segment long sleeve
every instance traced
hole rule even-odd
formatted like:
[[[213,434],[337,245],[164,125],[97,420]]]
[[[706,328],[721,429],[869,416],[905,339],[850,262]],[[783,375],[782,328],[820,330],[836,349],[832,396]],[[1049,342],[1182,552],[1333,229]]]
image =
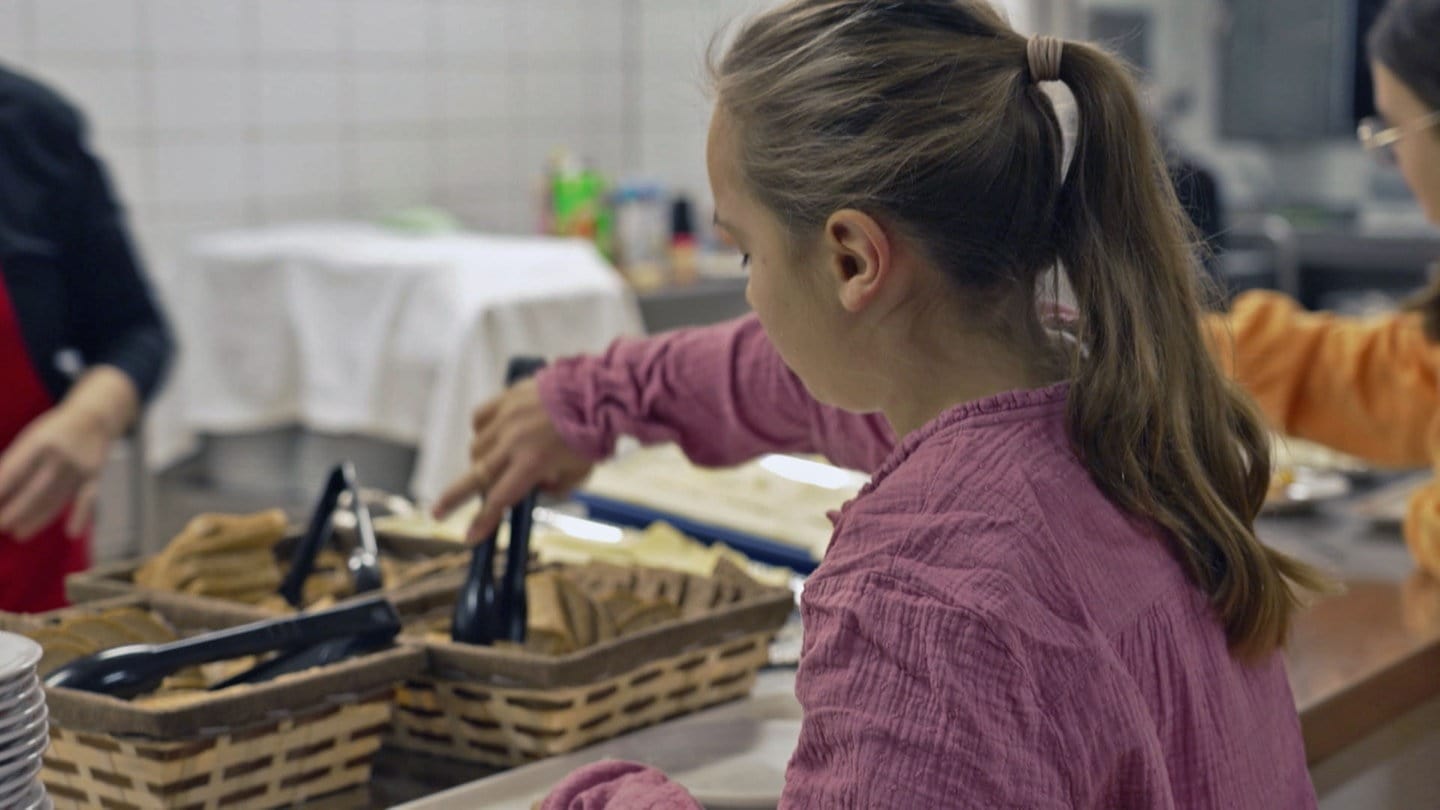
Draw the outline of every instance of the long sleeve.
[[[63,151],[63,158],[69,170],[62,196],[65,221],[61,260],[66,284],[67,316],[74,342],[88,365],[103,364],[117,367],[133,381],[143,400],[152,396],[162,381],[174,351],[171,333],[139,266],[127,232],[122,211],[113,194],[102,165],[85,147],[83,124],[77,114],[68,125],[57,126],[52,148]]]
[[[1235,661],[1208,598],[1169,551],[1163,533],[1111,503],[1071,447],[1065,409],[1068,385],[1006,393],[951,409],[910,435],[836,519],[836,538],[800,596],[805,635],[795,687],[803,718],[779,803],[781,808],[1000,808],[1037,810],[1133,810],[1314,808],[1298,721],[1279,652],[1255,663]],[[613,777],[591,770],[584,790],[602,788],[597,804],[546,805],[546,810],[644,807],[668,781],[635,766],[614,766]],[[633,805],[617,799],[620,781],[646,783]]]
[[[1440,481],[1433,479],[1411,497],[1404,525],[1404,534],[1407,545],[1417,563],[1433,577],[1440,578]]]
[[[801,737],[787,772],[782,808],[1029,808],[1058,810],[1075,806],[1066,770],[1072,766],[1030,678],[985,623],[967,611],[945,607],[914,587],[874,573],[852,582],[847,578],[816,583],[804,593],[805,649],[797,679],[797,695],[804,709]]]
[[[852,414],[818,403],[784,364],[753,316],[708,327],[683,330],[649,338],[617,340],[603,355],[564,359],[548,367],[538,379],[543,402],[564,438],[577,450],[597,460],[612,454],[617,438],[628,434],[648,444],[675,441],[693,462],[710,466],[733,465],[767,452],[819,453],[839,465],[870,472],[878,465],[895,445],[893,433],[881,416]]]
[[[1241,297],[1227,316],[1212,316],[1206,324],[1217,359],[1256,401],[1274,426],[1289,435],[1321,443],[1386,467],[1423,467],[1431,461],[1429,438],[1440,407],[1440,386],[1435,367],[1437,348],[1424,336],[1419,318],[1411,314],[1364,320],[1304,311],[1289,298],[1271,293],[1251,293]]]
[[[963,611],[941,610],[931,599],[885,576],[870,576],[861,587],[834,587],[831,579],[804,594],[805,650],[797,677],[797,693],[804,710],[799,742],[788,768],[780,808],[948,808],[1054,810],[1074,807],[1066,773],[1067,761],[1033,686],[1010,655],[982,623]],[[635,763],[605,761],[577,770],[558,785],[541,806],[542,810],[689,810],[700,807],[687,792],[655,770]]]

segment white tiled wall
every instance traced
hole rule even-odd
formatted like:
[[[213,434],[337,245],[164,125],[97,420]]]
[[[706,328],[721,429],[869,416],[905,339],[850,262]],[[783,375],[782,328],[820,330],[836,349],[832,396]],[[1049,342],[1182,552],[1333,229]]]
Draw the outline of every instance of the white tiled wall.
[[[105,160],[131,215],[132,227],[163,295],[183,268],[184,245],[196,232],[305,219],[375,216],[398,207],[423,204],[444,206],[474,228],[506,232],[533,230],[537,179],[553,148],[568,146],[611,176],[643,177],[686,191],[703,206],[709,201],[702,154],[710,104],[705,93],[704,53],[712,35],[775,0],[0,0],[0,61],[52,83],[90,118],[93,145]]]
[[[545,158],[557,145],[572,148],[610,175],[647,177],[707,199],[702,150],[708,113],[703,56],[713,34],[774,0],[0,0],[0,60],[47,80],[75,101],[90,118],[95,146],[109,164],[154,274],[163,289],[177,272],[184,242],[195,231],[311,217],[372,216],[401,205],[432,204],[448,207],[475,228],[522,232],[534,227],[534,187]]]
[[[190,233],[219,227],[253,225],[302,217],[372,216],[401,205],[434,204],[449,207],[474,227],[505,231],[532,229],[535,179],[552,148],[570,146],[611,175],[644,175],[704,194],[703,141],[706,104],[700,84],[703,45],[719,20],[762,4],[743,0],[70,0],[0,0],[0,60],[48,81],[76,102],[91,120],[93,145],[106,160],[131,213],[134,228],[162,289],[171,283]]]
[[[570,147],[611,176],[646,176],[707,198],[702,153],[707,107],[702,88],[703,46],[720,21],[765,4],[762,0],[0,0],[0,62],[41,78],[70,98],[89,117],[93,147],[104,159],[130,213],[132,228],[162,295],[177,284],[187,242],[198,232],[297,220],[372,217],[403,206],[428,204],[446,207],[472,227],[513,233],[534,229],[536,180],[553,148]],[[151,415],[161,416],[174,405],[161,400]],[[150,448],[164,458],[179,448]]]

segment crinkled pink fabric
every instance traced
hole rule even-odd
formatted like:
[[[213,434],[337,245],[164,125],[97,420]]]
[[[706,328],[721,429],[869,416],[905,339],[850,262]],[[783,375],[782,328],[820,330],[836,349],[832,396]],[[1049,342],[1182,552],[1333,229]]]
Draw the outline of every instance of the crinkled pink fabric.
[[[807,583],[801,603],[806,635],[796,685],[805,716],[780,806],[787,808],[1172,808],[1187,810],[1264,810],[1315,807],[1296,712],[1280,654],[1248,664],[1235,660],[1204,594],[1191,584],[1157,527],[1122,512],[1101,493],[1074,452],[1066,432],[1066,386],[1011,392],[952,408],[897,444],[881,420],[842,413],[815,403],[781,362],[753,319],[639,341],[621,341],[602,357],[563,361],[542,374],[540,385],[549,412],[574,446],[599,458],[620,434],[678,442],[698,463],[729,464],[766,451],[810,451],[873,473],[872,483],[840,513],[826,559]],[[669,783],[635,783],[627,771],[615,783],[636,791],[602,804],[547,804],[547,808],[643,807],[646,795],[669,796]],[[605,772],[587,770],[576,776],[598,788]]]
[[[596,763],[576,771],[554,788],[541,805],[541,810],[602,810],[620,808],[631,810],[700,810],[700,806],[684,788],[670,781],[660,771],[635,763],[610,760]]]
[[[538,381],[541,396],[564,438],[574,449],[596,459],[609,457],[619,436],[633,436],[645,443],[676,442],[695,463],[712,466],[731,465],[767,452],[805,452],[822,454],[838,465],[871,472],[894,447],[894,435],[881,415],[856,415],[817,403],[781,361],[755,318],[745,318],[706,328],[673,332],[661,338],[617,340],[604,355],[559,360],[540,373]]]

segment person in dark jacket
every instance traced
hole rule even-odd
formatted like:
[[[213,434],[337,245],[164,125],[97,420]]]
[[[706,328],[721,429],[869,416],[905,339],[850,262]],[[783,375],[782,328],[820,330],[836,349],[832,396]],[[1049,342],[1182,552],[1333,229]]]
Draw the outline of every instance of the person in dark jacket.
[[[79,112],[56,93],[33,80],[0,67],[0,611],[40,611],[64,605],[63,576],[88,566],[91,527],[98,477],[113,442],[128,431],[161,382],[174,350],[171,334],[131,246],[123,216],[101,164],[87,147],[84,121]]]

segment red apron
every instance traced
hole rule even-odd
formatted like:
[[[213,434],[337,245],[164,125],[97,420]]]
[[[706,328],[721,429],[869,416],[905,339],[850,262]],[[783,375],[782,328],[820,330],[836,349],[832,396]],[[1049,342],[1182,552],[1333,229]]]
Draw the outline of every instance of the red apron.
[[[71,538],[64,533],[64,525],[69,512],[68,507],[53,523],[24,544],[0,532],[0,610],[14,612],[37,612],[65,606],[64,579],[66,575],[89,567],[89,529],[81,538]],[[0,454],[6,449],[29,423],[52,407],[54,402],[32,365],[8,291],[0,276]]]

